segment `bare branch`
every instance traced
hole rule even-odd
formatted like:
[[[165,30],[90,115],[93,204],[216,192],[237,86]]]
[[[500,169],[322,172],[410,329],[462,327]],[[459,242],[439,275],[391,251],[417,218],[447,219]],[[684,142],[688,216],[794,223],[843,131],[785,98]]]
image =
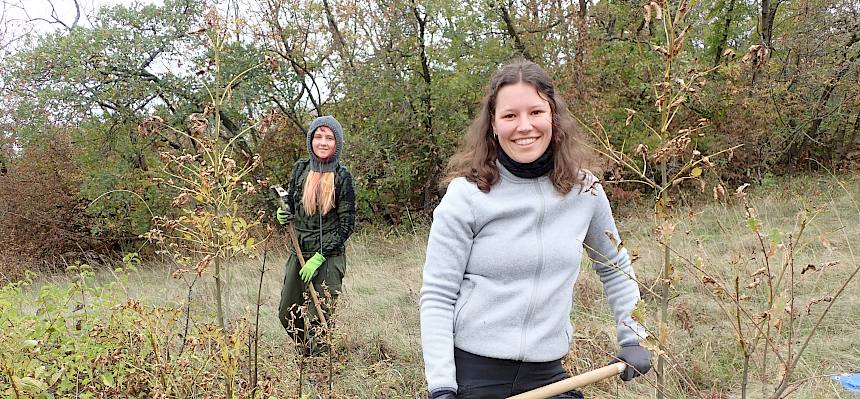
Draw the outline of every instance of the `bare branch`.
[[[493,3],[499,8],[501,16],[505,24],[507,33],[514,42],[515,47],[522,55],[526,59],[530,61],[534,61],[533,57],[525,46],[520,36],[515,27],[507,7],[502,2],[496,1]]]

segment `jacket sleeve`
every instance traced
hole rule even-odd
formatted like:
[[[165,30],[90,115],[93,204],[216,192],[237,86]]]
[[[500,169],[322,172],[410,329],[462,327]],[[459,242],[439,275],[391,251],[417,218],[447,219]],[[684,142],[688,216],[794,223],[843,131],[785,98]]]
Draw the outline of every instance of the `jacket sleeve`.
[[[611,210],[610,204],[602,187],[593,176],[590,176],[591,186],[583,195],[593,195],[594,206],[592,218],[584,241],[586,250],[601,281],[615,321],[618,342],[620,346],[636,344],[647,336],[645,328],[631,318],[631,313],[640,298],[640,292],[627,250],[623,247]]]
[[[354,185],[351,173],[344,169],[339,177],[340,181],[337,188],[337,198],[336,209],[338,220],[338,228],[327,233],[322,246],[323,254],[331,254],[339,252],[344,246],[346,241],[353,232],[355,225],[356,203],[356,197]]]
[[[457,179],[452,182],[441,202],[434,211],[427,247],[420,298],[420,323],[422,347],[428,389],[433,393],[448,389],[456,392],[457,388],[454,354],[454,309],[471,251],[476,225],[472,207],[469,200],[468,183],[464,180]]]
[[[287,203],[288,209],[291,214],[296,215],[297,213],[296,205],[298,202],[296,199],[298,194],[299,186],[298,180],[304,168],[301,159],[294,164],[291,172],[287,189],[288,190]]]

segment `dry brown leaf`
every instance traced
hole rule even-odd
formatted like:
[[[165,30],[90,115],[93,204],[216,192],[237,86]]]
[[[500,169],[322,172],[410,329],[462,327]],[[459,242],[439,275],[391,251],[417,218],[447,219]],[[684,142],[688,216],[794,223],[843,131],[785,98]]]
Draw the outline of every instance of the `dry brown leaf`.
[[[634,110],[629,108],[624,108],[627,113],[627,117],[625,122],[625,126],[629,126],[631,122],[637,111]]]

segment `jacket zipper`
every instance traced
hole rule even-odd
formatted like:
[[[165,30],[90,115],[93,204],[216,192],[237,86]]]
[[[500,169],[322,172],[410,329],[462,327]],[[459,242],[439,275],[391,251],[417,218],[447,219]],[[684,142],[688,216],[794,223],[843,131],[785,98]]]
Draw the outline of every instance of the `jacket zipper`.
[[[540,200],[541,206],[537,227],[536,235],[537,241],[537,267],[534,273],[529,303],[522,325],[521,335],[520,352],[516,359],[522,361],[524,358],[526,346],[527,334],[535,312],[535,299],[544,264],[544,258],[542,240],[542,233],[546,209],[546,203],[540,185],[540,181],[534,182]]]

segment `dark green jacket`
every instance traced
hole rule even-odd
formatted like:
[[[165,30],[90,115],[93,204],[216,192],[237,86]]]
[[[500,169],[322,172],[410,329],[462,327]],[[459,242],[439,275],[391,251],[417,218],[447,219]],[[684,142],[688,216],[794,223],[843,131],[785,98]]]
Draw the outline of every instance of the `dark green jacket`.
[[[335,171],[335,207],[325,215],[316,214],[311,216],[306,213],[302,203],[304,183],[310,169],[308,160],[298,160],[294,166],[289,181],[287,204],[295,217],[293,223],[304,257],[308,258],[318,251],[326,257],[344,254],[344,243],[354,230],[356,209],[355,192],[352,175],[344,166],[338,165]]]

